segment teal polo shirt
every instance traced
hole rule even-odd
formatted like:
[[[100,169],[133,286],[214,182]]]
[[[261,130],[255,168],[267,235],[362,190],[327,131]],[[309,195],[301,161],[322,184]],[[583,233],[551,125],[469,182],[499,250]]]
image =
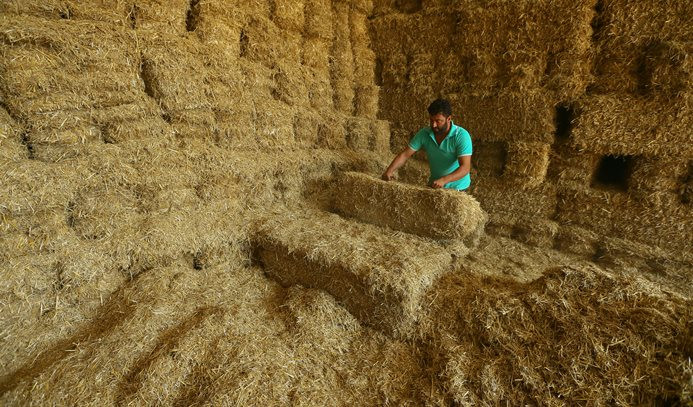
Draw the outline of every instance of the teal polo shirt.
[[[458,158],[462,156],[472,156],[472,143],[470,135],[467,130],[452,123],[450,131],[440,145],[436,142],[434,133],[430,127],[423,128],[417,132],[409,142],[409,147],[413,150],[417,151],[423,148],[427,154],[430,171],[429,183],[439,178],[447,175],[459,168]],[[469,187],[471,181],[469,173],[459,180],[445,184],[443,188],[463,190]]]

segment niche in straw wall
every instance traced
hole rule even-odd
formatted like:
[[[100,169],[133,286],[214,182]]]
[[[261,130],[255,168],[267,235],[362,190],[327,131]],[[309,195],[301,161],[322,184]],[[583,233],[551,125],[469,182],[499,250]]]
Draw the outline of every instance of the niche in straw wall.
[[[472,156],[472,168],[481,176],[499,177],[503,175],[507,158],[507,153],[508,147],[506,142],[498,141],[483,141],[479,140],[474,143],[474,153]]]
[[[600,160],[593,175],[591,186],[596,189],[609,190],[623,192],[627,191],[633,168],[636,157],[627,155],[605,155]]]

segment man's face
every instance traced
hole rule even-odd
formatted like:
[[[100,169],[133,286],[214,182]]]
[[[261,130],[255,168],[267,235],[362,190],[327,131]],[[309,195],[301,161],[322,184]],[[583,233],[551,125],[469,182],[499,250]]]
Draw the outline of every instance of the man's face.
[[[430,125],[432,130],[436,136],[446,136],[450,128],[451,120],[451,116],[446,116],[439,112],[438,114],[430,116]]]

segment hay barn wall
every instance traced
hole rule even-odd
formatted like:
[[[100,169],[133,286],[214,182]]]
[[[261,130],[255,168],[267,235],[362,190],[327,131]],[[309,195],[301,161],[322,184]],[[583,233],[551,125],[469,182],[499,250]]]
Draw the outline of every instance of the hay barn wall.
[[[491,215],[490,231],[543,245],[561,247],[571,227],[598,234],[594,255],[604,238],[615,237],[685,253],[693,248],[693,214],[688,196],[693,140],[691,45],[690,17],[693,7],[689,2],[632,2],[615,0],[486,2],[470,1],[376,1],[371,27],[372,42],[378,68],[376,81],[381,87],[380,115],[391,122],[393,150],[400,150],[417,129],[427,124],[425,110],[429,101],[440,95],[451,100],[458,123],[470,131],[474,144],[472,192]]]
[[[693,11],[683,2],[572,1],[320,0],[4,0],[0,4],[0,212],[0,405],[393,405],[564,404],[568,399],[627,405],[690,400],[691,300],[666,287],[678,285],[690,294],[692,200],[690,32],[682,28]],[[425,105],[438,94],[450,98],[475,141],[473,194],[489,214],[488,231],[498,235],[473,248],[384,228],[362,213],[338,214],[329,194],[337,175],[351,171],[378,176],[415,129],[426,124]],[[639,257],[644,267],[661,258],[679,273],[669,286],[601,270],[594,264],[544,247],[590,256]],[[337,296],[353,292],[310,289],[292,283],[311,283],[312,272],[329,270],[315,286],[336,285],[359,272],[368,278],[379,260],[386,265],[381,274],[354,284],[367,298],[349,310]],[[401,172],[403,179],[425,182],[425,162],[413,159]],[[387,335],[376,317],[406,331],[406,341]],[[427,264],[411,265],[421,246],[432,253]],[[382,304],[378,293],[404,277]],[[626,178],[599,175],[603,165]],[[362,189],[373,193],[372,179]]]

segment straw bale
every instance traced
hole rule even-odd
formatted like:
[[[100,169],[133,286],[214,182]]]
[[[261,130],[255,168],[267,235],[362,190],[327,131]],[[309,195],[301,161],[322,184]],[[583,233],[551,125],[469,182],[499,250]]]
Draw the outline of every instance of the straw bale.
[[[351,79],[338,78],[332,80],[333,96],[333,100],[335,109],[345,114],[350,115],[354,113],[354,101],[355,93],[353,83]]]
[[[9,114],[3,107],[0,107],[0,161],[8,160],[11,161],[16,161],[28,158],[29,156],[29,151],[26,145],[24,145],[22,140],[24,132],[22,128]]]
[[[198,56],[200,52],[199,42],[193,36],[183,37],[162,34],[155,37],[147,35],[142,40],[142,55],[141,76],[145,86],[145,91],[158,102],[165,111],[208,108],[210,104],[206,96],[210,93],[205,78],[206,70],[202,60]],[[189,75],[188,72],[195,72],[195,75]]]
[[[499,177],[504,174],[507,158],[508,143],[501,141],[489,141],[479,140],[473,144],[474,153],[472,157],[472,168],[475,175],[487,177]]]
[[[153,137],[158,138],[164,137],[167,132],[166,128],[166,124],[160,116],[155,116],[139,119],[133,119],[136,121],[125,121],[109,122],[104,126],[102,136],[104,142],[111,143],[120,143],[131,140],[144,139]]]
[[[518,219],[513,227],[511,237],[529,245],[544,248],[552,248],[554,245],[554,239],[558,231],[559,227],[558,223],[549,220],[529,218],[522,219]]]
[[[638,277],[617,277],[593,267],[550,268],[537,280],[527,283],[514,283],[505,278],[455,274],[441,278],[429,295],[431,306],[421,324],[424,338],[429,338],[440,353],[433,354],[455,402],[465,405],[492,403],[528,404],[539,400],[547,404],[561,404],[568,400],[588,400],[598,403],[648,404],[661,397],[680,398],[689,378],[681,366],[685,359],[690,302],[687,298],[667,293]]]
[[[375,55],[369,48],[360,46],[353,46],[354,70],[354,79],[357,85],[372,85],[375,80],[375,72],[376,68]]]
[[[499,141],[514,141],[518,140],[551,143],[553,139],[555,130],[553,105],[550,95],[543,91],[536,90],[519,93],[504,93],[488,96],[473,93],[455,94],[447,95],[453,107],[453,112],[459,123],[473,135],[482,140]]]
[[[331,74],[333,79],[353,79],[354,71],[354,59],[352,45],[350,36],[349,15],[349,7],[347,4],[335,3],[333,6],[333,20],[334,36],[332,44],[330,66]]]
[[[571,223],[593,230],[602,235],[617,237],[662,247],[668,247],[675,250],[690,251],[691,242],[693,237],[690,232],[693,219],[688,208],[683,205],[659,206],[654,206],[650,203],[624,193],[605,190],[586,188],[579,185],[564,185],[558,189],[558,202],[556,214],[556,221],[563,223]]]
[[[283,103],[275,100],[259,99],[254,102],[255,115],[253,121],[255,127],[254,131],[261,145],[272,146],[291,145],[294,141],[294,111],[289,107]]]
[[[54,66],[55,62],[64,63],[68,61],[68,66],[73,66],[76,61],[82,66],[91,68],[102,66],[106,63],[115,67],[122,67],[131,66],[132,62],[137,60],[137,50],[135,46],[135,35],[125,27],[102,22],[82,20],[78,21],[58,20],[50,20],[28,16],[7,16],[3,15],[0,19],[0,40],[5,43],[17,48],[26,47],[23,51],[20,59],[9,58],[4,63],[13,62],[19,65],[25,65],[27,58],[30,62],[27,67],[42,66],[48,69],[51,65],[55,68],[62,65]],[[43,50],[43,53],[36,53],[37,50]],[[30,55],[33,50],[35,55]]]
[[[551,180],[559,184],[565,183],[572,184],[580,184],[584,186],[589,186],[593,179],[594,174],[597,169],[601,155],[587,151],[579,151],[565,144],[554,144],[550,156],[550,161],[546,176]]]
[[[310,72],[309,70],[306,74],[307,78],[308,95],[310,106],[314,109],[321,111],[332,108],[334,106],[333,97],[333,90],[329,74],[322,74],[316,71]]]
[[[375,119],[377,117],[379,109],[379,101],[380,87],[373,85],[363,85],[355,87],[354,102],[354,115]]]
[[[685,157],[674,157],[640,156],[635,160],[629,182],[629,191],[636,193],[642,193],[644,196],[651,192],[665,192],[676,193],[685,180],[689,169],[689,159]]]
[[[408,81],[408,64],[406,55],[402,52],[393,49],[392,51],[384,55],[379,55],[375,56],[381,61],[382,67],[380,82],[381,81],[384,86],[404,86]]]
[[[346,120],[340,114],[320,114],[323,118],[322,122],[318,124],[318,145],[321,147],[331,149],[340,149],[346,147],[346,139],[347,135],[346,128]]]
[[[535,187],[518,188],[514,183],[504,179],[496,179],[480,176],[473,180],[470,193],[480,202],[483,209],[491,213],[511,213],[526,217],[550,218],[555,214],[556,206],[556,186],[549,183],[544,183]]]
[[[361,48],[370,49],[370,42],[368,24],[368,17],[366,13],[355,10],[352,10],[349,14],[350,37],[351,43],[354,49]]]
[[[551,149],[551,145],[547,143],[537,142],[519,142],[509,142],[507,145],[507,159],[504,166],[503,175],[515,181],[520,185],[532,187],[540,185],[544,180],[546,176],[549,163],[549,156]]]
[[[270,14],[274,22],[279,28],[292,31],[298,33],[302,33],[304,29],[304,2],[301,0],[272,0]]]
[[[365,174],[350,172],[338,176],[335,191],[334,207],[339,213],[380,226],[385,226],[405,232],[440,240],[463,240],[472,246],[483,231],[487,217],[476,200],[471,195],[457,191],[441,191],[398,183],[389,183]],[[386,208],[380,206],[375,203],[382,203]]]
[[[650,100],[618,94],[594,95],[582,98],[578,103],[579,112],[572,133],[572,144],[576,149],[608,154],[629,155],[637,155],[641,154],[663,156],[693,156],[693,134],[689,130],[693,125],[693,117],[687,104],[678,105],[664,100]],[[609,134],[608,138],[602,135]]]
[[[167,1],[155,0],[146,2],[138,2],[135,6],[134,14],[135,22],[135,28],[173,34],[184,34],[187,30],[186,22],[191,3],[187,0],[179,0]]]
[[[220,21],[217,16],[206,11],[207,2],[197,3],[203,10],[198,17],[195,31],[201,42],[217,50],[219,54],[224,56],[224,58],[230,61],[235,61],[240,54],[241,46],[240,41],[241,29],[241,25],[239,21],[232,20],[228,22]]]
[[[260,15],[253,15],[243,27],[241,32],[240,41],[240,56],[244,57],[254,62],[258,62],[270,67],[277,61],[282,60],[294,62],[299,62],[301,57],[301,51],[302,38],[300,34],[295,33],[284,30],[280,30],[274,23],[267,18]]]
[[[390,153],[390,122],[383,120],[375,120],[370,123],[372,123],[372,127],[371,131],[373,136],[373,141],[370,147],[373,151],[381,153]]]
[[[329,55],[331,44],[327,40],[317,37],[306,37],[303,42],[302,49],[301,47],[302,58],[301,63],[318,71],[325,72],[329,72]]]
[[[367,150],[371,146],[373,137],[372,136],[372,129],[370,120],[363,118],[353,117],[349,117],[346,122],[346,142],[348,147],[357,150]]]
[[[306,77],[310,74],[300,65],[295,65],[284,63],[279,63],[274,67],[273,78],[275,83],[275,87],[273,91],[275,98],[291,105],[301,106],[308,105],[308,91],[306,85]]]
[[[294,133],[297,145],[302,147],[313,148],[317,146],[318,142],[318,128],[322,120],[319,114],[311,109],[298,109],[294,118]]]
[[[305,6],[304,12],[305,24],[305,36],[311,38],[318,38],[329,41],[333,39],[332,15],[333,11],[329,0],[304,0]]]
[[[570,225],[560,225],[555,240],[555,247],[559,250],[575,254],[591,257],[597,252],[598,245],[600,241],[600,236],[595,232],[578,226]]]
[[[405,338],[410,336],[422,305],[419,300],[437,277],[449,267],[450,255],[430,242],[411,236],[405,236],[372,226],[346,221],[335,215],[316,212],[276,215],[260,226],[257,238],[258,256],[270,274],[285,286],[300,284],[305,286],[323,289],[331,294],[360,320],[392,335]],[[351,236],[347,241],[343,236]]]

